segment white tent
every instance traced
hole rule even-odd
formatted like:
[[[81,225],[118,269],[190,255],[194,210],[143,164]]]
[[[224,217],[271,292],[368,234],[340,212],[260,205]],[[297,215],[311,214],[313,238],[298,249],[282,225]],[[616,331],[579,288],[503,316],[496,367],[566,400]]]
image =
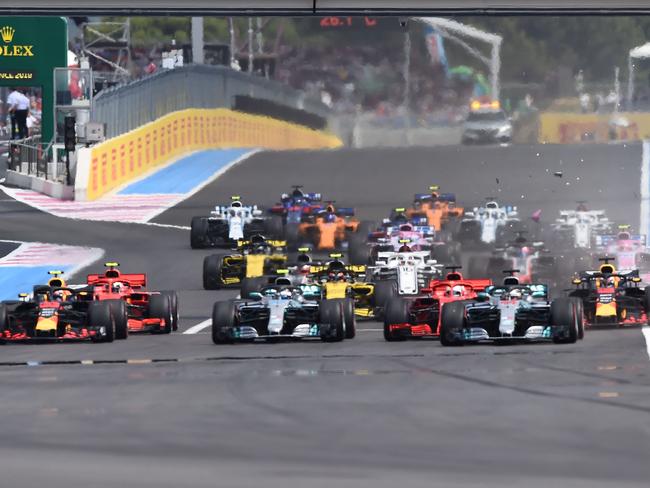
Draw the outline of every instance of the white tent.
[[[650,59],[650,42],[640,46],[636,47],[630,50],[628,58],[628,91],[627,95],[628,103],[628,107],[631,108],[634,92],[634,59]]]

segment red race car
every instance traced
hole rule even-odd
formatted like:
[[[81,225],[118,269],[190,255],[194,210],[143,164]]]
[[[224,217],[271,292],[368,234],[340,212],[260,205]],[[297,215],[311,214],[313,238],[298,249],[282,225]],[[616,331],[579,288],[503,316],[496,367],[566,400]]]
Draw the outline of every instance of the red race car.
[[[476,298],[478,293],[484,291],[486,287],[492,285],[492,281],[488,279],[465,279],[459,271],[460,267],[449,266],[450,271],[443,280],[432,280],[427,289],[422,289],[423,295],[416,297],[395,296],[387,304],[384,321],[384,337],[386,341],[399,341],[411,338],[432,337],[439,337],[440,331],[440,313],[444,303]]]
[[[146,274],[123,274],[118,270],[119,264],[114,262],[105,263],[106,271],[102,274],[90,274],[87,278],[89,300],[111,300],[120,299],[113,311],[116,322],[127,321],[127,332],[147,332],[164,334],[177,330],[179,318],[178,309],[178,299],[175,291],[146,291]]]

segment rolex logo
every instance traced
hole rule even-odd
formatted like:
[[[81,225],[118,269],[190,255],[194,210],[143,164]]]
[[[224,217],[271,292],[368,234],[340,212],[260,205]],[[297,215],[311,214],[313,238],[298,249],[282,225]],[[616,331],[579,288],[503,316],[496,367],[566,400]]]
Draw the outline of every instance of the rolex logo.
[[[2,40],[6,43],[10,43],[13,39],[15,31],[15,29],[9,26],[5,26],[0,29],[0,34],[2,38]]]

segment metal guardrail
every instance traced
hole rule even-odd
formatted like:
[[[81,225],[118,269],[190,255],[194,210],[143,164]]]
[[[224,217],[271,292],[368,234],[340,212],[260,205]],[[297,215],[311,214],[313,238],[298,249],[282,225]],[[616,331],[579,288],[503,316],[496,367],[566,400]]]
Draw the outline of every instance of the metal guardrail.
[[[329,118],[330,109],[320,101],[307,97],[305,93],[278,82],[219,66],[189,65],[171,70],[162,71],[126,84],[116,86],[102,91],[95,97],[92,120],[106,123],[106,136],[110,138],[127,132],[154,120],[168,113],[188,108],[233,108],[235,97],[241,95],[264,99]]]
[[[47,177],[47,161],[43,156],[43,149],[41,143],[41,135],[37,135],[26,138],[2,142],[8,147],[8,168],[21,173],[43,177]]]

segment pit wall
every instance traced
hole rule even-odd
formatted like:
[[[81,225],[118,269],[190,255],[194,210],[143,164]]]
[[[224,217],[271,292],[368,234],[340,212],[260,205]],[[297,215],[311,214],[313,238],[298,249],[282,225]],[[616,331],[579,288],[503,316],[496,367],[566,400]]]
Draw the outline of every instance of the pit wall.
[[[594,114],[561,113],[548,112],[540,114],[539,119],[538,142],[543,143],[571,144],[585,142],[595,142],[602,143],[615,140],[638,141],[645,139],[650,139],[650,113],[642,113]],[[617,124],[610,123],[617,120]]]
[[[168,114],[141,127],[92,147],[79,150],[75,183],[75,200],[94,200],[183,155],[198,150],[228,148],[259,148],[279,150],[306,149],[334,149],[343,145],[340,139],[325,132],[267,117],[241,113],[226,109],[187,109]]]

